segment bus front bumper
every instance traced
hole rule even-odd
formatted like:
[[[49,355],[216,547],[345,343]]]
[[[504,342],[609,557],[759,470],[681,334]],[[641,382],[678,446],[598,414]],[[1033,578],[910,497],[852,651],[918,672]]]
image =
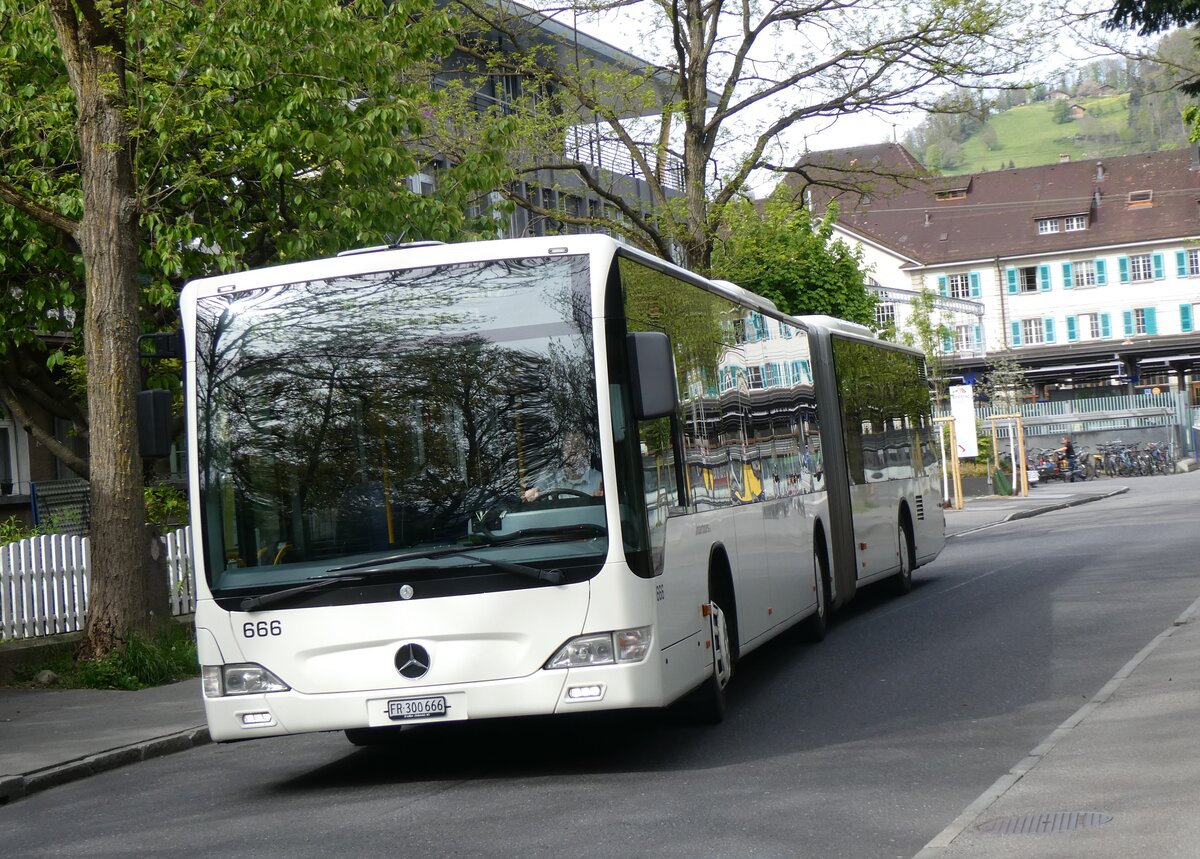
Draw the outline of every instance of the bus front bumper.
[[[641,662],[559,670],[541,670],[527,677],[445,686],[314,694],[291,690],[259,694],[205,698],[205,710],[211,738],[218,743],[264,737],[359,728],[432,724],[454,721],[663,706],[659,667],[653,654]]]

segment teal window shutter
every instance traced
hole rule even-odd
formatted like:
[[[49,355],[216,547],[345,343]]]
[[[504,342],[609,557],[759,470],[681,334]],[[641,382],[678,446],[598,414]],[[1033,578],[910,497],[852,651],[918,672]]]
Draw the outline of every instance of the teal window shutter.
[[[1122,312],[1124,332],[1126,336],[1132,336],[1134,332],[1133,319],[1133,314],[1132,310],[1124,310]]]
[[[1106,285],[1107,281],[1106,272],[1106,261],[1101,258],[1095,259],[1096,285]]]
[[[1074,288],[1074,284],[1072,264],[1069,262],[1064,262],[1062,266],[1064,289],[1070,289]]]
[[[1016,294],[1018,291],[1017,271],[1015,267],[1006,267],[1007,288],[1008,294]]]
[[[1107,313],[1102,313],[1100,316],[1101,338],[1111,338],[1111,316]]]
[[[981,297],[981,287],[980,276],[978,272],[971,272],[969,276],[970,286],[970,296],[974,298]]]
[[[1165,267],[1164,254],[1160,252],[1152,254],[1153,277],[1156,279],[1163,279],[1165,276]]]
[[[983,342],[982,325],[974,325],[974,345],[976,350],[982,351],[983,347]]]
[[[1045,343],[1055,343],[1055,332],[1054,319],[1048,317],[1043,319],[1044,335]]]
[[[1181,304],[1180,309],[1181,331],[1185,333],[1193,332],[1192,304]]]
[[[938,275],[937,281],[939,294],[943,296],[947,296],[948,292],[947,277],[944,275]]]
[[[1175,255],[1176,256],[1177,276],[1180,277],[1184,277],[1188,276],[1187,254],[1186,251],[1177,251]]]
[[[755,342],[767,339],[767,330],[764,318],[759,312],[755,311],[750,314],[754,333],[754,340]]]
[[[1040,265],[1038,269],[1039,290],[1044,291],[1049,291],[1051,288],[1050,269],[1049,265]]]
[[[1021,324],[1017,321],[1013,321],[1011,324],[1011,337],[1013,346],[1018,346],[1022,345],[1021,328]]]
[[[1119,278],[1120,283],[1126,283],[1130,282],[1130,271],[1129,258],[1126,256],[1118,256]]]
[[[944,336],[942,342],[943,352],[948,353],[953,352],[953,348],[954,346],[952,338],[949,336]]]
[[[1077,324],[1077,320],[1075,316],[1071,315],[1066,317],[1066,324],[1067,338],[1068,342],[1074,342],[1078,340]]]
[[[1144,316],[1147,335],[1157,335],[1156,313],[1156,309],[1152,307],[1148,307],[1144,309]]]

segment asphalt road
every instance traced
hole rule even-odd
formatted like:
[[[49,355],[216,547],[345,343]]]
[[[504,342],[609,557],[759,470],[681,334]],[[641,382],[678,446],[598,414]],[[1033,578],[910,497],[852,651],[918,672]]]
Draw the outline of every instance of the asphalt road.
[[[237,855],[256,856],[638,856],[910,857],[1092,695],[1200,594],[1200,533],[1195,520],[1200,483],[1166,478],[1133,479],[1127,494],[954,538],[938,561],[916,572],[913,593],[899,598],[867,593],[841,615],[824,643],[810,646],[790,636],[751,655],[737,668],[726,723],[714,728],[688,726],[661,714],[451,725],[414,731],[393,750],[356,750],[339,735],[317,735],[193,749],[65,785],[0,809],[0,845],[13,856]]]

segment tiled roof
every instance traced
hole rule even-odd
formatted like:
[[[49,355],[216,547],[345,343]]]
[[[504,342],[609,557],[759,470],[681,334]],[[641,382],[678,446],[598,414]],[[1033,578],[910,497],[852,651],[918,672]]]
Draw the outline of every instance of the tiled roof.
[[[883,147],[902,151],[887,153],[888,162],[905,166],[905,179],[889,182],[873,174],[864,177],[871,190],[865,195],[816,187],[810,189],[818,211],[831,196],[841,205],[840,223],[848,229],[929,266],[970,260],[1042,255],[1150,241],[1200,237],[1200,168],[1193,148],[947,177],[919,177],[911,165],[916,163],[904,148],[889,143]],[[812,175],[823,167],[841,164],[840,183],[846,183],[845,169],[851,165],[845,154],[881,148],[869,146],[860,150],[841,150],[805,156]],[[1058,233],[1038,234],[1037,219],[1086,214],[1087,229],[1067,232],[1060,222]],[[1130,193],[1151,191],[1150,205],[1129,205]],[[799,184],[794,178],[786,184],[795,190]],[[951,193],[966,187],[966,196]]]

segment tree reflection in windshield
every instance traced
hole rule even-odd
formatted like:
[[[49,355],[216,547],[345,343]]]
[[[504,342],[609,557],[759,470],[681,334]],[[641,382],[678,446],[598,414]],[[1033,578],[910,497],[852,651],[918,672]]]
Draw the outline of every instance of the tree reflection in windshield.
[[[360,553],[463,540],[472,517],[517,501],[534,474],[555,467],[563,434],[573,428],[583,433],[593,456],[598,450],[587,257],[494,261],[282,285],[202,299],[198,305],[197,339],[201,485],[207,565],[214,588],[245,583],[254,568],[268,567],[272,583],[304,577],[311,565]]]

